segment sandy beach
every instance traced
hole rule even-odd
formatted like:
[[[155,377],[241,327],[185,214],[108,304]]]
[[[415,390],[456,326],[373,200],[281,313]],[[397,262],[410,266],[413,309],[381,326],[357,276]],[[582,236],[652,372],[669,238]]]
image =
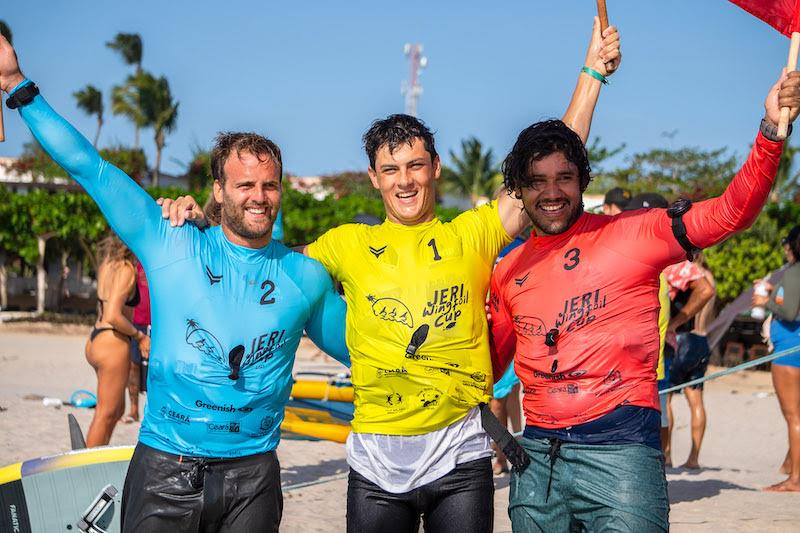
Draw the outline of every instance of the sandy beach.
[[[745,372],[710,383],[705,388],[708,426],[700,460],[704,468],[699,471],[668,469],[672,530],[678,532],[691,531],[800,531],[800,494],[778,494],[761,492],[760,488],[784,478],[777,470],[787,450],[785,425],[775,398],[769,374],[762,372]],[[59,409],[43,406],[41,401],[25,400],[24,396],[34,394],[65,399],[76,389],[95,390],[95,377],[83,354],[88,328],[71,326],[0,324],[0,466],[69,450],[66,413],[74,413],[85,432],[93,415],[90,410],[65,407]],[[346,479],[334,479],[327,482],[286,491],[282,530],[287,532],[345,531]],[[344,445],[328,442],[284,440],[278,449],[284,486],[313,482],[347,473]],[[673,400],[676,417],[673,458],[677,465],[685,460],[689,447],[689,417],[685,399],[677,395]],[[312,344],[304,340],[297,355],[296,370],[341,370],[340,366],[320,354]],[[495,511],[495,532],[511,531],[511,526],[506,511],[508,496],[508,476],[496,478]],[[139,426],[118,424],[110,444],[135,444]]]

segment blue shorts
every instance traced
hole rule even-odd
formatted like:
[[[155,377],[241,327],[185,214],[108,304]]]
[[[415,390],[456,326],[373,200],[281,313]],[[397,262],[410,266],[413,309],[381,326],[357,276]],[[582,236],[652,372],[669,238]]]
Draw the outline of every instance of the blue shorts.
[[[774,351],[778,352],[797,347],[800,343],[800,321],[794,321],[790,322],[773,319],[770,330],[770,334],[771,340],[774,346]],[[774,360],[771,364],[785,366],[800,367],[800,353],[795,353],[786,356],[780,357]]]
[[[689,381],[703,377],[707,369],[710,357],[709,345],[706,337],[690,333],[679,333],[677,339],[677,349],[671,363],[669,379],[670,386],[680,385]],[[693,389],[703,389],[703,383],[689,387]]]
[[[501,399],[506,397],[512,391],[513,387],[521,383],[517,375],[516,376],[513,360],[512,363],[499,381],[494,385],[493,392],[494,399]]]
[[[532,462],[522,474],[512,471],[510,482],[509,510],[513,531],[537,532],[608,531],[647,532],[666,532],[669,528],[669,502],[662,455],[660,451],[644,445],[590,445],[562,443],[552,466],[548,452],[552,446],[548,440],[523,438],[521,442]]]

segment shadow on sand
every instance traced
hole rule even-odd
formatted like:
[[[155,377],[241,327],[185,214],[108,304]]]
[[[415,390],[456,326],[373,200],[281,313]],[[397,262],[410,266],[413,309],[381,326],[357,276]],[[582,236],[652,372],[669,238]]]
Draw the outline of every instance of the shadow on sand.
[[[690,502],[719,495],[722,490],[732,490],[755,491],[755,489],[734,484],[726,481],[710,479],[702,480],[681,479],[669,480],[668,488],[670,503],[674,504],[682,502]]]
[[[309,482],[335,475],[349,472],[349,466],[345,459],[324,460],[320,464],[300,466],[292,468],[282,468],[281,473],[281,487]]]

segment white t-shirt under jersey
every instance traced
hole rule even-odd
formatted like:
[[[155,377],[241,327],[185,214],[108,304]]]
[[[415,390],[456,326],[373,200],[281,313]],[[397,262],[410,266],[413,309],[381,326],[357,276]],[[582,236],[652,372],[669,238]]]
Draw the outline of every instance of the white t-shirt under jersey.
[[[478,407],[470,410],[465,417],[443,428],[423,435],[405,436],[351,432],[347,440],[347,461],[351,468],[387,492],[398,494],[408,492],[445,476],[458,465],[492,455],[489,437],[483,429]]]

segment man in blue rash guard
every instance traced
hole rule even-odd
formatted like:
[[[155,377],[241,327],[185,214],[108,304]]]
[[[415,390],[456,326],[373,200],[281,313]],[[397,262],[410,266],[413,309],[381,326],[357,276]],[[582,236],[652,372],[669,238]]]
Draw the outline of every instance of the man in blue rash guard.
[[[279,441],[279,428],[292,383],[291,372],[295,352],[304,329],[319,347],[346,364],[350,364],[344,339],[345,306],[322,265],[271,240],[270,234],[281,198],[281,157],[277,145],[256,134],[220,134],[212,154],[215,199],[223,205],[221,226],[202,230],[190,224],[175,230],[161,215],[161,208],[133,180],[104,160],[84,137],[53,111],[31,82],[21,75],[13,48],[0,36],[0,88],[9,94],[7,106],[16,108],[43,148],[92,195],[110,224],[143,263],[150,285],[155,328],[149,367],[149,397],[138,442],[128,471],[123,494],[123,531],[278,531],[282,507],[279,465],[274,451]]]

